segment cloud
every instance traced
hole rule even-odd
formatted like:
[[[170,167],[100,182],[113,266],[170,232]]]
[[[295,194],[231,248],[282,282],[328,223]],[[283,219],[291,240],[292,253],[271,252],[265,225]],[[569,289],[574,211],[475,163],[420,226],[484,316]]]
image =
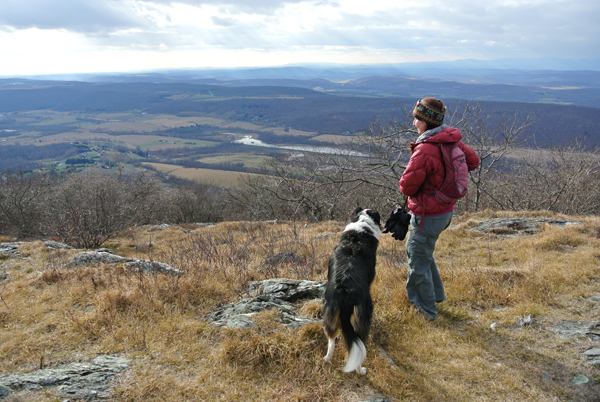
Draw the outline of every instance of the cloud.
[[[65,0],[50,1],[44,0],[3,0],[0,15],[0,26],[7,30],[18,30],[35,28],[42,29],[58,29],[81,33],[111,32],[116,30],[146,27],[152,24],[137,3],[133,2],[117,0],[91,1]]]
[[[350,55],[359,62],[390,61],[454,60],[464,58],[491,59],[509,57],[576,57],[595,56],[596,49],[600,49],[600,2],[578,0],[443,0],[355,0],[94,0],[0,0],[2,7],[0,14],[0,34],[3,30],[0,52],[7,48],[10,38],[27,38],[27,52],[36,52],[34,35],[52,34],[47,37],[60,37],[56,47],[67,41],[74,52],[89,51],[155,52],[162,54],[222,54],[231,50],[233,59],[239,55],[276,55],[282,64],[309,55],[332,58]],[[11,55],[18,60],[18,46],[11,46]]]

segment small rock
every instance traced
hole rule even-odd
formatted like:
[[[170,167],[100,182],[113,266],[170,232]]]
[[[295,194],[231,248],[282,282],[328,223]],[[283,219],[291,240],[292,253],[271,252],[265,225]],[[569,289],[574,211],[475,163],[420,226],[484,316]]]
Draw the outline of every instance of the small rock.
[[[382,397],[378,395],[373,395],[368,397],[366,398],[368,399],[363,399],[360,401],[358,402],[390,402],[390,400],[384,397]]]
[[[589,381],[588,377],[580,374],[580,375],[575,376],[571,381],[573,384],[580,385],[588,383]]]
[[[398,365],[394,362],[394,361],[386,352],[381,346],[378,350],[382,355],[387,360],[389,364],[396,366]]]
[[[307,261],[300,255],[293,252],[279,252],[265,259],[263,263],[269,265],[292,264],[301,264]]]
[[[582,355],[586,356],[589,358],[595,357],[599,357],[600,355],[600,348],[592,348],[582,353]]]
[[[8,256],[12,256],[20,254],[19,253],[18,248],[25,242],[9,242],[7,243],[0,243],[0,255]]]
[[[332,233],[330,234],[324,234],[316,237],[315,239],[318,240],[327,239],[332,237],[336,237],[340,235],[336,233]]]
[[[152,248],[154,246],[154,242],[149,242],[136,246],[134,246],[133,249],[138,250],[140,250],[148,248]]]
[[[172,226],[168,224],[164,223],[162,224],[155,225],[149,224],[151,225],[147,225],[141,226],[144,228],[156,229],[160,229],[171,228]]]
[[[43,245],[50,249],[72,249],[74,248],[64,243],[59,242],[57,241],[49,240],[43,242]]]
[[[490,327],[493,331],[494,330],[497,328],[497,323],[495,322],[491,324]]]
[[[0,385],[0,399],[5,397],[12,393],[12,389],[6,386],[2,385]]]
[[[521,318],[518,319],[518,321],[519,325],[523,327],[526,326],[530,325],[532,321],[532,316],[530,313],[528,316]]]

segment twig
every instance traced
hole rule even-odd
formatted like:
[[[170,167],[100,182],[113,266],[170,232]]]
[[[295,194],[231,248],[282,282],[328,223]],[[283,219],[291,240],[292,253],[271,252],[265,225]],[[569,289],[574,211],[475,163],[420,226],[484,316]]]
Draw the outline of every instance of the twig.
[[[76,319],[73,315],[68,309],[67,312],[64,314],[74,322],[77,324],[86,331],[91,334],[97,339],[101,338],[94,332]]]
[[[6,307],[7,308],[9,308],[8,304],[6,302],[3,298],[2,295],[4,292],[6,288],[6,282],[3,287],[1,292],[0,293],[0,299]]]

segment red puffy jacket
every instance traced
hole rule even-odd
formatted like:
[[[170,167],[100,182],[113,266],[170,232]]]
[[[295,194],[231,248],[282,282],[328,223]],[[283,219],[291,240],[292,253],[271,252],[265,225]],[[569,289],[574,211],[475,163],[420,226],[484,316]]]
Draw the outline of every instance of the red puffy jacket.
[[[434,187],[439,188],[444,180],[445,172],[442,154],[438,146],[431,143],[457,143],[465,154],[467,166],[470,172],[479,166],[480,160],[475,151],[461,141],[462,135],[457,128],[445,127],[442,131],[417,143],[411,143],[413,153],[399,183],[402,193],[408,196],[407,208],[416,215],[434,215],[448,212],[453,209],[455,203],[443,204],[439,203],[423,191],[423,185],[427,179]]]

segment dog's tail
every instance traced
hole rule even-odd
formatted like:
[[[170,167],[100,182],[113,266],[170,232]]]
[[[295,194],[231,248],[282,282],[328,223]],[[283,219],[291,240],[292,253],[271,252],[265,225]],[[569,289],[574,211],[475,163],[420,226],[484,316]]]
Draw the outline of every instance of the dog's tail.
[[[345,372],[359,371],[363,362],[366,358],[366,348],[364,343],[368,338],[370,327],[371,313],[366,305],[356,305],[351,307],[351,311],[342,312],[341,317],[341,326],[342,332],[346,345],[349,354],[347,362],[343,370]]]

